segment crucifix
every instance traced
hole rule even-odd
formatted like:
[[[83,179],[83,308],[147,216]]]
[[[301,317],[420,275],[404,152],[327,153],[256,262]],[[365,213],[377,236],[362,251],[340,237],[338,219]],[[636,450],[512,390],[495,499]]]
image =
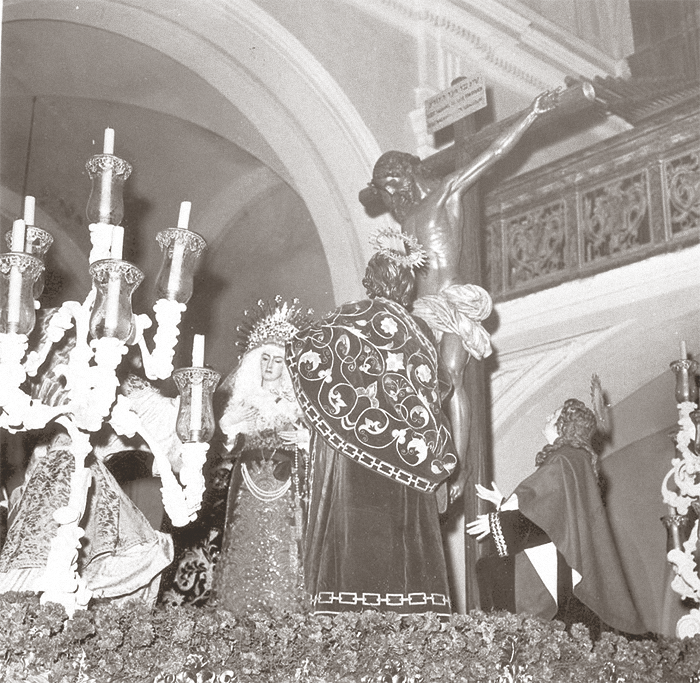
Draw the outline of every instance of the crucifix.
[[[525,111],[476,133],[472,115],[455,122],[455,170],[443,175],[432,172],[429,164],[410,154],[394,151],[386,152],[376,161],[370,186],[360,193],[360,200],[368,209],[378,198],[401,226],[402,231],[415,237],[427,251],[427,263],[417,274],[417,294],[412,312],[426,321],[434,332],[442,362],[452,384],[452,391],[445,404],[460,465],[457,475],[443,494],[441,508],[463,496],[465,520],[472,520],[481,512],[479,500],[475,494],[475,484],[490,485],[490,464],[487,449],[487,380],[483,363],[478,362],[491,353],[489,337],[480,322],[491,313],[491,298],[483,287],[481,221],[478,180],[514,148],[526,132],[537,123],[588,107],[595,102],[595,91],[589,82],[568,89],[543,92]],[[475,566],[479,551],[474,539],[465,535],[465,562],[467,609],[479,608]]]

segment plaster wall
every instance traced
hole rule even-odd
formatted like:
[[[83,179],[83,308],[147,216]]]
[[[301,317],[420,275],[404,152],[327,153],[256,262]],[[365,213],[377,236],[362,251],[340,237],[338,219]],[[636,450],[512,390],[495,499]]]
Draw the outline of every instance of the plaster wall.
[[[377,141],[382,152],[388,149],[414,150],[416,142],[407,115],[415,106],[415,89],[419,84],[419,53],[416,36],[376,19],[348,3],[336,0],[298,0],[292,3],[281,0],[259,0],[258,4],[299,40],[321,62],[351,101]]]

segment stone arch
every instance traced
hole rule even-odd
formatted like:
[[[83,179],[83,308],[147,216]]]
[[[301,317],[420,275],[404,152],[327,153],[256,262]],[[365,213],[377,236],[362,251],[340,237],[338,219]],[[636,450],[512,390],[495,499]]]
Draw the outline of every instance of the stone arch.
[[[5,0],[3,21],[32,20],[66,21],[113,32],[164,53],[202,78],[232,103],[254,124],[281,162],[291,182],[307,206],[317,228],[330,266],[335,299],[339,302],[361,295],[361,278],[371,251],[368,238],[375,226],[357,199],[357,194],[371,174],[372,165],[380,153],[379,146],[342,90],[306,48],[266,13],[249,0],[230,2],[200,0],[196,3],[179,3],[176,9],[155,0],[133,0],[129,3],[112,0],[85,0],[77,4],[53,0]]]

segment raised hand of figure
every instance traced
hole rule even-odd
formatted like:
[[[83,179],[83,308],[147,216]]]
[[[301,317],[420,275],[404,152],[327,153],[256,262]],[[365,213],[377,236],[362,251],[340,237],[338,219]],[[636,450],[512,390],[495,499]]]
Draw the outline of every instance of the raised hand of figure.
[[[309,451],[310,433],[306,427],[300,426],[296,426],[295,428],[279,432],[280,437],[285,444],[296,446],[304,450]]]
[[[490,534],[490,528],[488,519],[488,515],[478,515],[476,519],[466,524],[465,528],[468,534],[476,537],[477,540],[481,540]]]
[[[532,112],[538,116],[554,109],[558,102],[559,96],[562,91],[562,87],[552,90],[546,91],[537,96],[532,105]]]
[[[230,404],[225,411],[219,422],[221,430],[230,438],[232,438],[239,433],[251,431],[256,417],[256,409],[246,405],[239,401],[238,403]]]
[[[485,487],[475,483],[476,492],[478,497],[494,504],[498,510],[500,507],[504,499],[503,495],[498,488],[494,481],[492,484],[493,489],[488,489]]]

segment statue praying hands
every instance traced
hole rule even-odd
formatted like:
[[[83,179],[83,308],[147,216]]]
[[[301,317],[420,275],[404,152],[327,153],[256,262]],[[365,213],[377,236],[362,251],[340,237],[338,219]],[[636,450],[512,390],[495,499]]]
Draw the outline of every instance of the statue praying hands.
[[[469,164],[442,178],[429,175],[417,156],[393,150],[382,155],[375,164],[371,183],[392,215],[401,225],[403,232],[416,238],[427,252],[427,262],[417,278],[417,298],[412,312],[426,321],[434,332],[442,361],[453,385],[453,392],[446,406],[460,463],[460,472],[450,489],[450,499],[455,500],[463,491],[469,470],[466,458],[470,425],[470,408],[463,375],[470,355],[479,360],[491,354],[490,338],[479,322],[490,315],[492,307],[490,296],[480,287],[466,283],[459,269],[464,223],[462,196],[501,158],[513,148],[538,117],[556,108],[560,89],[540,94],[526,113]]]

